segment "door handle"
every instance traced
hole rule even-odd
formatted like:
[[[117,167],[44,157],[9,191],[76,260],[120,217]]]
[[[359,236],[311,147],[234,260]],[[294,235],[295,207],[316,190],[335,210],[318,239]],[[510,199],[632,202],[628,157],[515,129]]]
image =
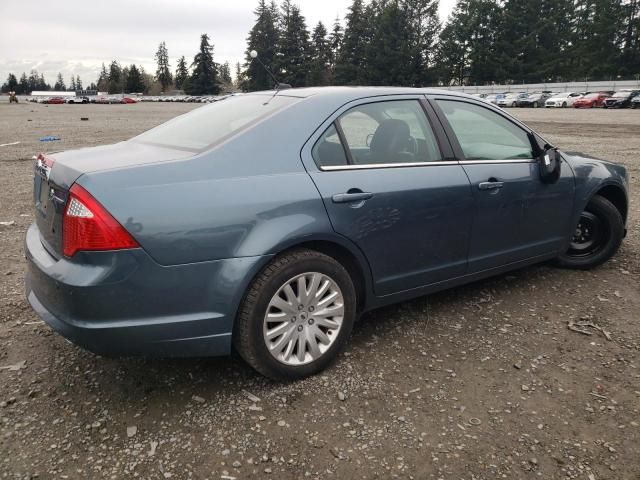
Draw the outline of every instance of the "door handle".
[[[504,186],[504,182],[498,181],[489,181],[485,182],[482,182],[478,184],[478,188],[481,190],[494,190],[502,188]]]
[[[369,199],[373,197],[373,193],[367,192],[357,191],[359,192],[351,192],[333,195],[332,198],[333,203],[349,203],[362,202]]]

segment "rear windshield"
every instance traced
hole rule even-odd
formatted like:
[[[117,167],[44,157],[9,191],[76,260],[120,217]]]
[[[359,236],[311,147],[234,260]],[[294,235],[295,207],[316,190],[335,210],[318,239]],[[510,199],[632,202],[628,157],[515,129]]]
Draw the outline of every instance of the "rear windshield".
[[[297,102],[299,98],[276,95],[241,95],[224,98],[214,103],[197,109],[158,126],[132,139],[141,142],[198,152],[204,150],[275,112]]]

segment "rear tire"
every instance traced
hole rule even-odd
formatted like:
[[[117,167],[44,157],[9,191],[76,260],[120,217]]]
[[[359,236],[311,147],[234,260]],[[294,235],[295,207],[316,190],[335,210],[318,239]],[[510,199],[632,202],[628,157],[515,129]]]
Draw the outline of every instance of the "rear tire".
[[[233,338],[234,346],[244,360],[259,373],[276,380],[294,380],[316,374],[326,368],[336,357],[348,339],[356,316],[356,296],[354,284],[347,270],[332,257],[313,250],[301,249],[291,251],[275,258],[255,279],[245,295],[234,327]]]
[[[590,201],[581,216],[568,250],[557,258],[557,264],[562,267],[576,269],[590,269],[600,265],[610,259],[618,251],[624,236],[624,223],[621,214],[611,202],[602,196],[596,195]]]
[[[562,107],[562,108],[566,108],[567,107],[567,103],[565,102],[563,102]]]

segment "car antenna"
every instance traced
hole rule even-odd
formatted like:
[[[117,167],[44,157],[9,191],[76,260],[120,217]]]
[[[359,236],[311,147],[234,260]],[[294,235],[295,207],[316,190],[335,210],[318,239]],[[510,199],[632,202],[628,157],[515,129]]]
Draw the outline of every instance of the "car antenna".
[[[291,88],[291,85],[286,83],[280,83],[277,79],[273,73],[260,59],[256,50],[250,50],[249,54],[251,58],[257,60],[260,65],[265,69],[272,79],[274,83],[275,92],[272,98],[276,96],[279,91],[282,90]],[[266,103],[268,104],[271,100],[271,99]]]

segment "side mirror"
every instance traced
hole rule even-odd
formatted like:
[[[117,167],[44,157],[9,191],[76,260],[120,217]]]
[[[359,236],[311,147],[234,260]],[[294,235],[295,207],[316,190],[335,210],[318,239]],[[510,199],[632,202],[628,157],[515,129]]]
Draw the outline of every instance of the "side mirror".
[[[531,142],[534,156],[537,160],[540,178],[543,183],[554,183],[559,179],[561,170],[561,157],[556,147],[546,144],[542,147],[533,133],[530,131],[528,135]]]
[[[540,177],[543,183],[554,183],[560,178],[561,162],[561,157],[556,148],[549,145],[546,145],[544,150],[540,153],[539,160],[539,167]]]

